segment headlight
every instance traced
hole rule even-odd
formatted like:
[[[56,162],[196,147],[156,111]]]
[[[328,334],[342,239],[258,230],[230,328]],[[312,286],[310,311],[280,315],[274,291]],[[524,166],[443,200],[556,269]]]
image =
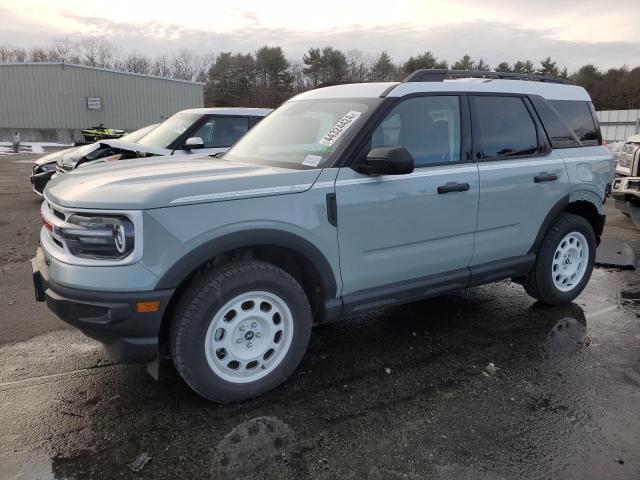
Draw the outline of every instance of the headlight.
[[[83,258],[120,260],[126,258],[133,251],[135,244],[133,223],[126,217],[118,216],[94,216],[87,214],[71,214],[63,225],[54,227],[56,233],[64,239],[71,254]]]
[[[622,152],[626,154],[630,154],[634,152],[637,147],[638,149],[638,145],[633,143],[625,143],[623,147]]]
[[[50,163],[46,163],[39,165],[39,173],[51,172],[56,170],[56,165],[55,161]]]
[[[630,163],[629,160],[628,156],[624,155],[621,155],[618,160],[618,165],[619,167],[628,168]]]

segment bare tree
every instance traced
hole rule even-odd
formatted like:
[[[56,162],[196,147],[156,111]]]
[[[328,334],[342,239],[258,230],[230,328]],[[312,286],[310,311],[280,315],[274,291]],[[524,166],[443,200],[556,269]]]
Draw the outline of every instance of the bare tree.
[[[95,37],[89,37],[82,40],[77,44],[80,61],[85,65],[103,68],[108,68],[114,65],[114,48],[110,43],[103,39]]]
[[[5,63],[7,63],[13,61],[13,47],[12,47],[8,45],[0,45],[0,62]]]
[[[48,53],[44,48],[40,47],[35,47],[30,50],[28,58],[30,62],[45,62],[49,61]]]
[[[170,77],[171,73],[171,68],[169,60],[166,55],[162,55],[155,58],[151,67],[150,73],[155,76],[162,77]]]
[[[197,71],[197,60],[194,54],[189,49],[183,49],[173,56],[171,63],[171,74],[173,78],[192,81],[195,76]]]
[[[78,44],[71,41],[67,38],[59,39],[54,40],[48,50],[48,55],[51,61],[69,63],[81,63],[79,52]]]
[[[305,65],[302,61],[298,60],[289,61],[289,73],[291,76],[293,89],[296,91],[303,91],[311,88],[311,83],[308,78],[304,71]]]
[[[134,52],[127,55],[122,62],[118,64],[119,69],[128,72],[142,74],[147,74],[151,73],[152,67],[152,60],[148,57],[144,55]]]
[[[347,63],[347,68],[346,79],[349,81],[354,81],[358,82],[365,81],[369,75],[371,70],[372,60],[370,56],[357,49],[352,49],[347,51],[345,55]]]

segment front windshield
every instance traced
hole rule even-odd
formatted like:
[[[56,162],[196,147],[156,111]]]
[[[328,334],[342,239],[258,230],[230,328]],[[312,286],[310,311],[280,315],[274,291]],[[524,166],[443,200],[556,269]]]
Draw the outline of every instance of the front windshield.
[[[148,125],[150,126],[143,127],[139,129],[129,133],[119,138],[118,140],[133,143],[137,142],[155,128],[158,125]]]
[[[378,99],[314,99],[287,102],[268,116],[250,131],[228,152],[224,155],[225,159],[238,162],[263,164],[289,168],[315,168],[323,166],[335,151],[350,138],[363,122],[368,112],[382,101]]]
[[[177,113],[167,119],[146,135],[136,142],[145,146],[161,148],[167,148],[190,127],[200,119],[203,115],[191,113]]]

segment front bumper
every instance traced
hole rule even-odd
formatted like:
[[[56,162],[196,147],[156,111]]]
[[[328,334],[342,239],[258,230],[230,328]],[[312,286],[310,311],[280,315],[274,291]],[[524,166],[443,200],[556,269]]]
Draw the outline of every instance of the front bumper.
[[[45,186],[56,172],[55,171],[49,171],[37,173],[32,173],[30,180],[34,192],[42,197]]]
[[[616,200],[627,201],[640,201],[640,177],[618,177],[614,179],[612,186],[611,194]]]
[[[77,328],[90,337],[102,342],[114,360],[124,363],[148,362],[158,356],[158,339],[162,319],[174,289],[144,292],[105,292],[84,290],[66,287],[51,281],[48,275],[48,265],[42,249],[38,248],[36,257],[32,259],[32,271],[36,300],[46,302],[49,309],[65,322]],[[137,303],[159,301],[161,306],[154,312],[137,312]]]

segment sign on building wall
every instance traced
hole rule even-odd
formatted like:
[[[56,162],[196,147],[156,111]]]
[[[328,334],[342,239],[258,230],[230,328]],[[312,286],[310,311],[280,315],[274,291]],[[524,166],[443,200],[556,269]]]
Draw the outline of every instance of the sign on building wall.
[[[102,110],[102,104],[101,97],[88,97],[86,98],[87,104],[87,109],[90,110]]]

